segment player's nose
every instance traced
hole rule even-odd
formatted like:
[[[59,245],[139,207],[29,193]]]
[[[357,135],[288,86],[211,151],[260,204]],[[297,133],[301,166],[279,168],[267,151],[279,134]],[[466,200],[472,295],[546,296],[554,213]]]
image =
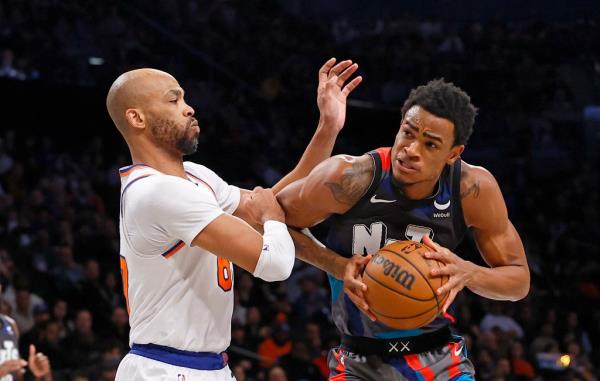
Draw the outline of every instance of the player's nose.
[[[411,142],[410,144],[404,147],[404,150],[407,156],[412,159],[418,159],[419,157],[419,149],[418,142]]]
[[[191,106],[187,105],[186,106],[184,109],[184,114],[186,117],[190,117],[194,115],[195,113],[195,111]]]

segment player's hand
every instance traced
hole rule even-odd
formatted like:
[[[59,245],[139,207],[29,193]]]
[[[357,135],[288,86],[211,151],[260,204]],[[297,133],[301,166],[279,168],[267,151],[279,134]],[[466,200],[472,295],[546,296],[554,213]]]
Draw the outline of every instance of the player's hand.
[[[358,64],[354,63],[350,60],[345,60],[335,64],[337,59],[331,58],[319,69],[319,82],[318,87],[317,102],[320,113],[320,124],[328,128],[332,128],[336,134],[343,128],[346,115],[346,100],[348,96],[362,81],[362,77],[358,76],[346,83],[358,68]]]
[[[424,258],[435,259],[445,264],[439,268],[432,269],[429,274],[434,277],[448,276],[449,278],[446,284],[436,290],[437,295],[442,295],[449,291],[449,295],[442,309],[445,314],[457,295],[468,283],[472,278],[474,264],[461,258],[448,249],[441,246],[434,242],[426,235],[423,239],[423,243],[432,250],[424,254]]]
[[[344,284],[344,291],[355,305],[374,322],[376,319],[375,315],[371,312],[364,296],[364,292],[367,291],[367,286],[362,281],[362,275],[366,266],[373,256],[370,255],[365,256],[355,255],[349,259],[346,265],[343,278]]]
[[[0,377],[3,377],[7,375],[18,371],[25,367],[27,364],[27,362],[21,359],[17,359],[13,360],[8,360],[1,363],[0,364]]]
[[[253,219],[262,225],[268,220],[273,220],[281,222],[285,222],[285,214],[276,199],[271,189],[265,189],[261,187],[255,187],[251,193],[250,198],[247,202],[249,213]]]
[[[36,353],[36,348],[32,343],[29,347],[29,356],[28,361],[29,365],[29,369],[36,378],[42,377],[46,375],[50,372],[50,364],[48,358],[44,354],[40,353]]]

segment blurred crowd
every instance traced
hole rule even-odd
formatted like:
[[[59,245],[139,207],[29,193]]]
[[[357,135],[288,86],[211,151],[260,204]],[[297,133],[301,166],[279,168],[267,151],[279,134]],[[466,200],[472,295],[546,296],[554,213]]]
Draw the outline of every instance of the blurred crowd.
[[[599,164],[585,137],[584,106],[600,103],[600,30],[592,20],[566,24],[529,20],[509,22],[493,20],[452,24],[403,16],[362,23],[340,17],[324,25],[284,12],[275,1],[166,1],[149,8],[140,0],[123,5],[112,2],[37,0],[0,0],[0,78],[105,89],[119,73],[132,67],[151,66],[171,71],[182,82],[188,103],[195,107],[204,130],[198,158],[228,181],[243,187],[272,184],[294,165],[316,124],[315,90],[317,69],[329,56],[348,57],[360,63],[365,80],[353,98],[376,110],[398,109],[411,88],[435,77],[445,76],[467,90],[480,110],[466,159],[490,168],[499,180],[513,222],[524,240],[532,273],[532,290],[528,299],[515,303],[493,302],[464,291],[455,303],[456,330],[467,337],[469,353],[481,381],[553,380],[591,381],[600,379],[600,246],[594,238],[600,235]],[[128,349],[128,325],[119,272],[118,211],[119,184],[118,167],[129,164],[124,145],[117,148],[98,122],[88,121],[92,133],[74,149],[64,150],[58,132],[47,131],[38,135],[0,123],[0,275],[2,286],[0,312],[15,318],[21,332],[21,351],[34,342],[50,359],[56,380],[113,380],[117,364]],[[237,268],[230,365],[239,380],[324,380],[327,374],[326,352],[340,340],[329,316],[329,290],[325,275],[299,262],[290,280],[268,285]],[[338,145],[345,152],[369,148],[342,136]],[[477,260],[476,248],[468,241],[457,250],[470,260]],[[55,122],[74,127],[80,122],[66,118]]]

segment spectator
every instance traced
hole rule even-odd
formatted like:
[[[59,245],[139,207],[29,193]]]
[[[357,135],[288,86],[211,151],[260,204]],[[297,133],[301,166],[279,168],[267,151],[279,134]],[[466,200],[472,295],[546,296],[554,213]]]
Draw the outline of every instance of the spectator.
[[[270,335],[262,341],[258,347],[258,353],[262,358],[259,365],[264,368],[269,368],[273,366],[281,356],[288,354],[292,348],[292,343],[289,337],[290,326],[285,323],[279,323],[274,326],[272,335]]]
[[[326,379],[316,365],[312,363],[308,347],[306,342],[299,340],[294,340],[292,343],[292,348],[290,353],[280,357],[278,363],[280,367],[284,369],[288,377],[289,381],[298,381],[302,380],[321,381]]]
[[[514,341],[512,344],[511,351],[510,355],[511,355],[510,363],[512,372],[516,377],[516,379],[520,381],[525,380],[530,380],[534,379],[535,375],[535,371],[533,365],[525,358],[525,354],[522,343],[518,341]]]
[[[68,365],[73,368],[82,368],[91,365],[93,362],[93,358],[97,353],[97,339],[95,334],[92,330],[93,318],[90,312],[86,310],[77,311],[74,323],[74,331],[69,334],[63,341],[63,345],[68,348],[71,354],[68,359]]]
[[[275,366],[268,371],[268,381],[288,381],[288,378],[286,373],[284,369],[278,366]]]
[[[491,331],[493,327],[498,327],[503,332],[517,338],[523,338],[523,330],[517,322],[511,317],[505,314],[504,315],[503,306],[500,302],[490,302],[491,306],[490,311],[485,315],[480,324],[480,326],[483,332],[487,332]]]

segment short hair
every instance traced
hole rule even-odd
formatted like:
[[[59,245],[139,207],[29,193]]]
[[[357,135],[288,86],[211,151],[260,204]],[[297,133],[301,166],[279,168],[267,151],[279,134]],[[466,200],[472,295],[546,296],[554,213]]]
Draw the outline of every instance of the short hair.
[[[454,145],[466,144],[473,131],[474,120],[477,112],[476,108],[471,102],[469,95],[451,82],[447,82],[442,78],[433,80],[424,85],[419,86],[411,91],[402,108],[402,119],[408,110],[416,105],[439,117],[449,120],[454,124],[455,130],[454,132],[455,136]]]

